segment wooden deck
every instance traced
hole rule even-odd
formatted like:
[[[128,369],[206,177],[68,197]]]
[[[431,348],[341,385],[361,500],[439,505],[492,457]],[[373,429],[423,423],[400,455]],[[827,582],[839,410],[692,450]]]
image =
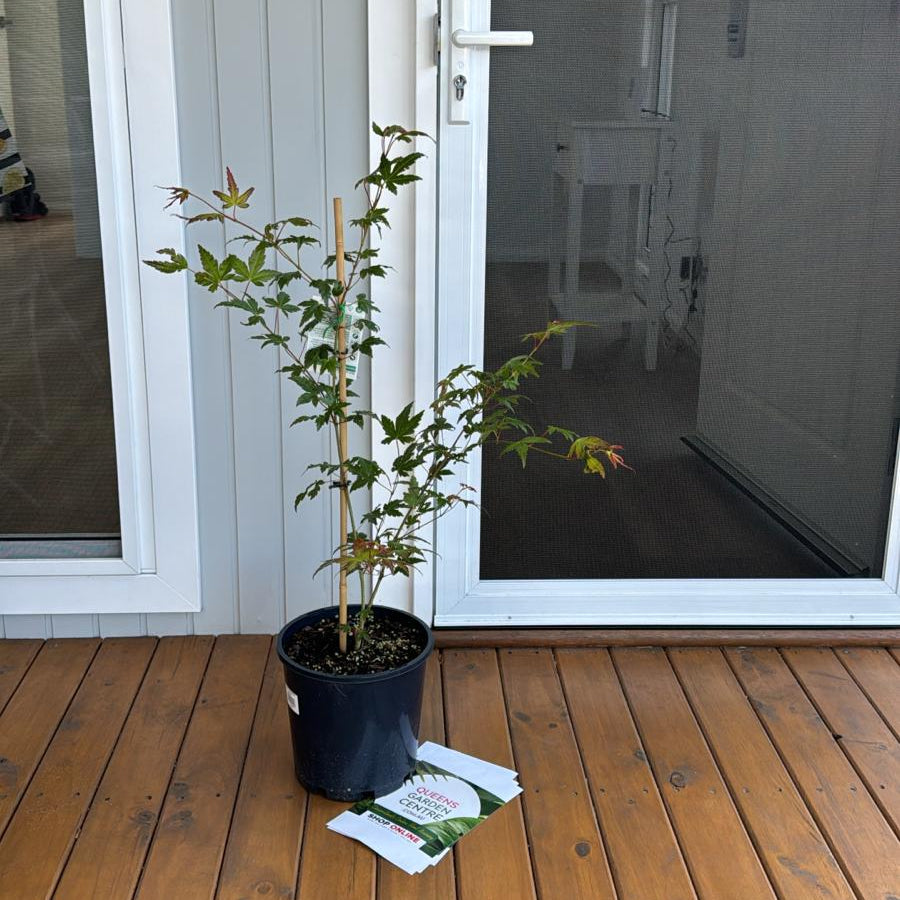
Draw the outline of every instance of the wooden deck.
[[[411,878],[324,826],[343,806],[308,795],[293,779],[281,673],[268,636],[0,641],[0,899],[5,900],[284,898],[307,900],[553,900],[621,898],[632,900],[899,899],[900,891],[900,650],[875,647],[756,647],[444,649],[430,661],[422,736],[518,769],[525,793],[469,836],[433,871]]]

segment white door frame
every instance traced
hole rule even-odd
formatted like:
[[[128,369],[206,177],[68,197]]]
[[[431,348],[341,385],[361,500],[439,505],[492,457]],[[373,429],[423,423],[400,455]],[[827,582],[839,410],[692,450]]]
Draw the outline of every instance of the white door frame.
[[[436,316],[435,295],[437,215],[437,151],[431,138],[417,140],[417,149],[426,155],[416,163],[416,173],[422,179],[392,201],[392,227],[380,236],[381,260],[395,268],[390,279],[372,281],[372,299],[383,311],[381,336],[388,344],[371,361],[371,409],[398,411],[411,402],[424,409],[434,397]],[[439,0],[415,0],[414,16],[406,4],[391,0],[368,0],[369,80],[369,119],[382,125],[399,123],[436,137],[437,119],[437,74],[434,25]],[[397,575],[384,582],[379,602],[409,610],[430,623],[434,617],[434,566],[431,559],[417,569],[410,579]],[[388,467],[392,461],[389,448],[381,444],[377,423],[373,423],[371,445],[372,456]],[[373,136],[370,146],[370,163],[377,165],[381,143]]]
[[[162,276],[139,263],[161,247],[182,248],[184,231],[179,220],[163,212],[164,195],[156,186],[177,184],[180,175],[170,0],[97,0],[84,4],[108,320],[122,544],[122,559],[0,559],[0,614],[187,612],[200,610],[196,485],[186,280]]]
[[[458,509],[441,521],[435,535],[436,561],[414,579],[413,610],[440,626],[665,625],[840,625],[900,625],[900,504],[891,502],[884,579],[650,580],[613,580],[481,581],[479,575],[480,518],[477,508]],[[432,399],[435,374],[463,361],[481,363],[485,233],[471,234],[472,209],[485,201],[486,117],[478,114],[487,102],[488,52],[471,53],[469,85],[473,124],[440,128],[440,174],[434,170],[434,146],[425,141],[420,148],[430,154],[419,172],[427,179],[439,177],[437,197],[429,184],[415,186],[415,203],[403,211],[405,228],[384,236],[393,266],[410,276],[410,293],[389,308],[399,337],[410,350],[413,361],[411,380],[398,378],[389,354],[382,354],[382,368],[373,368],[373,399],[415,400],[421,408]],[[397,121],[437,135],[438,96],[449,96],[449,79],[445,66],[436,85],[432,26],[438,0],[417,0],[415,18],[391,0],[370,0],[370,113],[379,122]],[[473,4],[472,29],[489,30],[489,2]],[[467,484],[480,483],[480,458],[476,455],[458,477]],[[447,46],[449,23],[443,16],[441,44]],[[895,468],[894,499],[898,497],[900,465]],[[408,79],[409,91],[396,89]],[[439,272],[433,247],[443,263]]]

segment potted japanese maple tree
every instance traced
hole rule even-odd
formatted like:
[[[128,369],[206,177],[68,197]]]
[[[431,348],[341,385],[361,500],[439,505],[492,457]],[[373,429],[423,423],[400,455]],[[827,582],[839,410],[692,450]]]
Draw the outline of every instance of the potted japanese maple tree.
[[[365,198],[365,213],[349,223],[355,240],[346,244],[341,199],[335,199],[335,251],[317,271],[305,259],[319,242],[310,219],[294,216],[257,227],[245,221],[254,188],[241,189],[228,169],[225,189],[205,198],[184,187],[169,187],[169,205],[183,210],[186,223],[216,221],[238,231],[229,241],[244,248],[219,258],[199,245],[199,268],[192,267],[184,255],[168,247],[146,263],[163,273],[189,272],[197,283],[222,298],[218,305],[240,310],[261,346],[280,356],[283,375],[295,386],[303,413],[291,423],[308,422],[331,433],[334,456],[307,466],[308,481],[296,497],[295,507],[328,489],[338,492],[341,535],[332,555],[319,566],[337,570],[339,605],[315,610],[289,622],[277,637],[277,650],[284,666],[297,778],[309,789],[343,801],[397,789],[414,768],[426,660],[434,647],[428,625],[407,612],[375,605],[386,577],[408,576],[429,552],[428,527],[457,506],[474,503],[471,488],[454,485],[453,469],[489,440],[525,464],[530,453],[546,454],[582,467],[586,473],[605,476],[606,468],[624,465],[617,445],[554,425],[537,432],[519,416],[521,383],[540,374],[539,353],[547,341],[577,324],[556,321],[523,338],[523,351],[492,372],[461,364],[439,380],[429,407],[388,412],[367,409],[350,385],[356,363],[380,346],[378,315],[367,290],[370,279],[387,276],[372,240],[389,224],[386,197],[418,179],[413,170],[421,155],[410,147],[421,134],[398,126],[372,127],[383,143],[378,166],[355,185]],[[387,469],[370,455],[352,454],[347,431],[371,425],[394,458]],[[374,486],[380,486],[375,504],[369,502]]]

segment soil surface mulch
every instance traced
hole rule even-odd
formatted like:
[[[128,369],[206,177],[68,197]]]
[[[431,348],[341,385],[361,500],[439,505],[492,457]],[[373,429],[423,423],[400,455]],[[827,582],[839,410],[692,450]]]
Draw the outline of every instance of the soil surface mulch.
[[[360,648],[356,646],[355,634],[351,632],[348,642],[350,648],[346,654],[340,654],[338,642],[338,625],[336,619],[327,619],[306,627],[295,634],[285,645],[285,651],[292,660],[309,669],[330,674],[345,675],[373,674],[399,668],[419,655],[425,647],[425,637],[415,625],[378,615],[377,608],[369,620],[367,638]]]

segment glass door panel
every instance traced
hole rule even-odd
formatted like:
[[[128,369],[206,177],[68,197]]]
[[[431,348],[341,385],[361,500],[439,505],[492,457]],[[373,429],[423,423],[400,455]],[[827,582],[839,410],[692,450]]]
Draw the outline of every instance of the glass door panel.
[[[93,144],[83,3],[79,0],[0,0],[0,271],[0,519],[0,557],[120,556],[118,498],[105,292]]]
[[[492,1],[491,28],[534,31],[534,47],[490,53],[483,361],[493,367],[520,350],[519,336],[553,317],[591,323],[546,353],[542,378],[528,388],[530,416],[540,430],[553,423],[620,443],[634,472],[618,471],[603,479],[582,475],[579,466],[532,455],[526,471],[488,446],[481,463],[480,579],[740,579],[881,578],[896,454],[900,336],[900,167],[898,6],[890,0],[740,0],[711,4],[697,0]]]

